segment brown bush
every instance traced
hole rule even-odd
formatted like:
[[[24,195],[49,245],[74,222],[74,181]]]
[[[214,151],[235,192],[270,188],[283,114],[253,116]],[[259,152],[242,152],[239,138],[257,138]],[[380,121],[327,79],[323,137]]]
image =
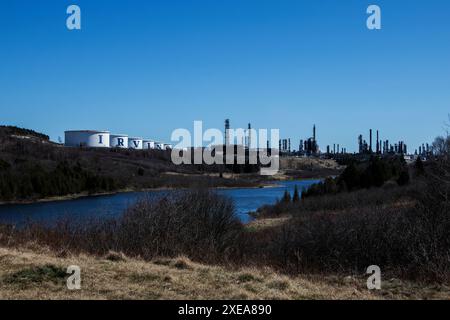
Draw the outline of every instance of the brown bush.
[[[450,280],[450,180],[448,163],[436,161],[430,167],[426,177],[409,186],[390,186],[386,188],[377,188],[361,191],[328,195],[303,200],[299,205],[277,206],[265,209],[265,213],[278,214],[280,210],[293,216],[289,223],[270,233],[265,232],[266,238],[252,234],[253,240],[262,242],[253,246],[254,256],[260,256],[256,248],[267,242],[264,258],[265,264],[270,264],[288,272],[364,273],[369,265],[378,265],[386,273],[401,277],[442,282]]]
[[[225,261],[236,252],[239,240],[243,232],[243,226],[235,215],[234,207],[232,201],[213,192],[205,190],[184,191],[159,199],[145,198],[129,208],[121,219],[105,221],[93,221],[87,224],[77,225],[67,221],[60,222],[56,227],[47,227],[36,224],[30,224],[21,230],[13,227],[2,226],[0,242],[7,245],[25,244],[31,241],[37,241],[41,244],[49,246],[57,252],[87,252],[103,256],[111,252],[120,252],[128,256],[139,256],[145,259],[150,259],[161,256],[172,257],[183,255],[202,261],[212,262]]]
[[[94,221],[87,225],[75,226],[67,221],[52,229],[32,224],[23,229],[2,226],[0,230],[0,244],[14,246],[30,242],[46,245],[58,252],[86,252],[104,256],[111,251],[122,253],[130,257],[139,256],[145,259],[185,256],[196,261],[211,263],[225,263],[238,266],[269,266],[288,273],[308,272],[319,273],[364,273],[367,267],[374,264],[381,267],[383,274],[407,278],[441,282],[450,280],[450,182],[448,162],[436,161],[429,165],[425,175],[408,186],[393,185],[353,192],[346,192],[305,199],[298,203],[285,203],[266,209],[266,213],[286,213],[292,216],[288,223],[254,231],[246,230],[235,216],[232,201],[213,192],[202,190],[177,192],[165,198],[144,199],[128,209],[122,219],[107,221]]]

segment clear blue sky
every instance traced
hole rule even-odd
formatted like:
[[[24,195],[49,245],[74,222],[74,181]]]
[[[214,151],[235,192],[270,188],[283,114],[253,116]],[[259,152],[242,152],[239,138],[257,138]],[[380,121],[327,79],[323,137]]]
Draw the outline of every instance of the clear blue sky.
[[[256,128],[280,128],[282,137],[291,137],[296,147],[299,139],[311,135],[313,123],[317,125],[319,144],[323,150],[327,144],[337,143],[355,151],[359,132],[367,136],[369,127],[380,129],[382,139],[405,139],[411,150],[443,133],[443,124],[450,110],[450,1],[446,0],[306,0],[161,0],[157,1],[91,0],[47,0],[43,1],[1,0],[0,5],[0,123],[22,126],[47,133],[55,140],[67,129],[102,129],[168,141],[174,128],[192,128],[193,120],[203,120],[206,127],[222,128],[224,119],[229,117],[233,127],[245,127],[249,121]],[[82,11],[82,31],[70,31],[65,27],[66,9],[69,4],[78,4]],[[382,31],[369,31],[366,27],[366,9],[369,4],[378,4],[382,10]]]

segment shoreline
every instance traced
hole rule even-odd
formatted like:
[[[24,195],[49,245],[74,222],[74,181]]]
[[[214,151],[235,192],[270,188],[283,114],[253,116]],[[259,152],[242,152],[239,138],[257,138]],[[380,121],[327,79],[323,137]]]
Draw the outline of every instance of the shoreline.
[[[130,189],[123,189],[115,191],[107,192],[91,193],[93,194],[85,193],[71,194],[62,196],[58,196],[43,198],[27,200],[0,201],[0,206],[15,205],[22,205],[43,203],[52,202],[58,202],[81,199],[91,197],[107,196],[121,194],[137,192],[143,192],[177,190],[185,190],[189,188],[162,187],[156,188]],[[247,187],[249,186],[235,187],[228,187],[224,186],[218,187],[212,187],[211,189],[221,190],[236,189],[250,189],[271,188],[275,188],[280,186],[272,183],[273,184],[262,184],[257,186]]]
[[[0,206],[15,205],[22,205],[64,201],[75,200],[90,197],[108,196],[112,195],[136,192],[149,192],[154,191],[177,190],[185,190],[190,188],[184,187],[158,187],[154,188],[132,188],[120,189],[115,191],[107,192],[90,193],[86,192],[75,194],[71,194],[60,196],[55,196],[43,198],[24,200],[0,201]],[[260,181],[257,185],[251,186],[223,186],[211,187],[210,189],[221,190],[244,189],[274,188],[281,186],[277,183],[296,180],[300,181],[307,180],[320,180],[325,178],[323,177],[314,177],[296,178],[283,175],[279,176],[274,176],[274,179],[269,181]]]

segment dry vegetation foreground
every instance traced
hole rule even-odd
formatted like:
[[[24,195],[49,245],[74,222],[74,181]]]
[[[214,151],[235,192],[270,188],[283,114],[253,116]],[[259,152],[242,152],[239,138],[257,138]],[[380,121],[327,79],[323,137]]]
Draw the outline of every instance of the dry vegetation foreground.
[[[382,291],[368,291],[365,286],[365,277],[325,277],[301,275],[296,277],[288,277],[275,273],[269,269],[247,269],[230,270],[223,267],[211,266],[194,263],[184,257],[173,259],[155,259],[150,262],[129,258],[116,254],[110,254],[102,258],[85,255],[58,257],[50,252],[41,248],[19,249],[0,248],[0,299],[450,299],[450,288],[443,286],[430,286],[426,287],[394,279],[384,280]],[[66,270],[69,265],[78,265],[81,269],[81,289],[72,291],[67,289],[66,284],[67,275]]]

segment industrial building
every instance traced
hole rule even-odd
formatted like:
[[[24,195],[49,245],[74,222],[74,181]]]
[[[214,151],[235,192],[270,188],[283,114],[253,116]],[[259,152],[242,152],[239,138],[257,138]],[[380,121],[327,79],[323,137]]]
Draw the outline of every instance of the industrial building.
[[[338,157],[348,155],[347,148],[343,147],[339,144],[327,145],[325,151],[320,150],[317,137],[316,125],[313,125],[312,132],[312,136],[308,137],[304,139],[300,139],[297,151],[291,149],[291,138],[279,139],[278,145],[278,149],[281,155],[289,156],[296,155],[294,156],[319,157]],[[361,133],[358,137],[358,150],[356,154],[367,156],[375,154],[380,155],[400,155],[404,156],[408,154],[408,147],[404,141],[398,141],[398,143],[391,144],[389,140],[383,140],[381,139],[379,130],[368,129],[368,138],[365,139]],[[230,119],[225,119],[225,134],[224,145],[236,145],[235,138],[230,133]],[[249,122],[248,129],[244,131],[244,137],[241,137],[242,141],[242,146],[249,149],[252,142],[251,129],[251,125]],[[432,153],[432,148],[427,144],[423,144],[414,154],[424,157]],[[269,143],[267,143],[267,149],[269,149]]]
[[[379,136],[379,130],[376,131],[376,150],[374,151],[372,147],[372,128],[369,131],[369,142],[363,139],[363,136],[361,135],[358,136],[358,146],[359,154],[370,154],[374,153],[379,154],[402,154],[404,155],[408,153],[407,146],[404,141],[400,141],[394,145],[390,144],[389,140],[382,141]]]
[[[305,139],[300,139],[299,148],[297,154],[301,156],[314,156],[319,155],[320,152],[317,140],[316,133],[316,125],[314,125],[313,128],[313,133],[312,137],[309,137]],[[290,139],[288,139],[288,150],[289,154],[291,152],[290,147]],[[328,146],[327,151],[329,148]]]
[[[284,139],[280,139],[278,147],[281,154],[287,155],[308,156],[320,156],[321,153],[319,147],[316,134],[316,127],[314,124],[312,132],[312,136],[305,139],[300,139],[297,151],[291,149],[291,138]],[[327,150],[329,154],[330,149],[328,145]]]
[[[251,123],[248,123],[248,129],[244,130],[243,129],[243,134],[240,136],[236,136],[230,132],[233,132],[230,128],[230,120],[226,118],[225,123],[225,129],[224,144],[225,146],[234,145],[240,145],[244,147],[244,148],[251,149],[249,148],[256,149],[257,147],[257,137],[253,138],[252,135],[252,130]],[[241,141],[236,141],[239,140]]]

